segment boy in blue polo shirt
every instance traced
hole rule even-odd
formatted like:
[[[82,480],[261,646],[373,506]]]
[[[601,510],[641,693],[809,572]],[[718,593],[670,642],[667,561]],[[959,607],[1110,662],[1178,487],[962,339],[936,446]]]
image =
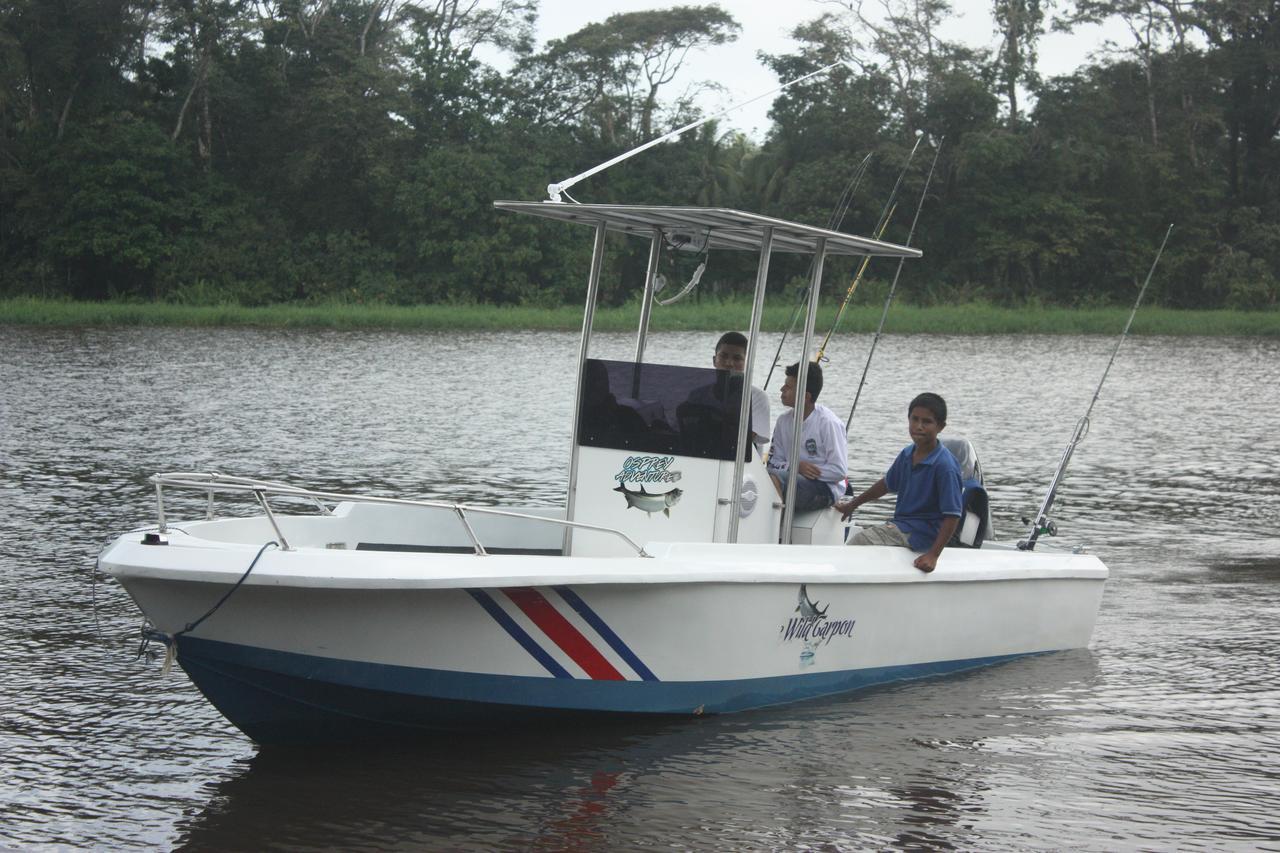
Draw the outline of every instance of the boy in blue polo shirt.
[[[933,572],[941,552],[954,533],[962,513],[962,482],[958,464],[953,456],[938,440],[938,435],[946,425],[947,405],[939,395],[925,392],[912,399],[908,411],[908,426],[912,443],[902,450],[884,476],[859,496],[836,503],[834,507],[847,521],[856,508],[891,492],[898,494],[893,520],[877,527],[862,529],[845,544],[851,545],[899,545],[923,552],[914,561],[914,566],[924,572]]]

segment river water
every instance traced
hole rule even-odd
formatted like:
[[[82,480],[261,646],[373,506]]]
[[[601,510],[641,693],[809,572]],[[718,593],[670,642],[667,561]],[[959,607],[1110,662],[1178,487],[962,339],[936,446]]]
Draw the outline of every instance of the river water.
[[[135,659],[140,617],[118,584],[94,578],[94,557],[117,533],[154,520],[151,472],[212,470],[396,495],[549,505],[563,501],[576,334],[465,334],[166,329],[31,330],[0,325],[0,638],[0,845],[24,848],[453,850],[782,849],[1280,849],[1280,438],[1280,340],[1139,338],[1127,340],[1094,411],[1092,432],[1076,455],[1057,511],[1062,541],[1086,544],[1112,568],[1091,648],[776,709],[672,723],[371,748],[260,751],[207,705],[179,670],[163,677],[156,659]],[[986,467],[998,532],[1016,537],[1021,515],[1032,514],[1109,358],[1114,338],[890,336],[882,340],[849,435],[855,486],[871,482],[906,441],[904,405],[920,389],[942,392],[952,408],[947,431],[972,438]],[[835,340],[822,401],[847,414],[870,338],[853,334]],[[709,366],[715,335],[670,332],[650,341],[648,360]],[[600,336],[592,355],[626,358],[634,344],[624,335]]]

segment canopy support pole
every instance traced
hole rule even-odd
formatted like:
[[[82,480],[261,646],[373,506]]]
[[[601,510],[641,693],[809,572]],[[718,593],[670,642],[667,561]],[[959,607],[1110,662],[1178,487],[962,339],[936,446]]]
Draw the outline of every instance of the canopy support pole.
[[[784,503],[781,544],[791,544],[795,497],[797,481],[799,456],[802,440],[809,357],[809,353],[813,342],[820,287],[825,260],[826,238],[821,236],[816,243],[807,317],[805,326],[802,353],[798,364],[794,412],[794,427],[788,463],[788,477]]]
[[[604,259],[607,224],[606,219],[599,219],[596,224],[592,258],[588,282],[582,332],[576,366],[576,381],[571,429],[571,447],[566,504],[566,520],[572,522],[574,518],[579,451],[577,431],[582,405],[582,389],[589,346]],[[570,556],[572,543],[573,527],[565,527],[563,543],[563,555]]]
[[[661,250],[662,232],[660,228],[654,227],[647,267],[634,361],[638,364],[642,363],[651,316],[655,282]]]
[[[748,424],[752,406],[751,394],[754,362],[762,317],[764,298],[771,257],[773,230],[772,226],[766,226],[763,231],[747,348],[742,397],[740,405],[734,476],[730,504],[730,514],[727,539],[731,544],[737,542],[741,512],[741,502],[744,473],[744,451],[750,439]],[[764,492],[766,484],[758,484],[757,489]],[[770,499],[764,505],[772,504],[772,496],[766,492]],[[761,496],[758,491],[756,503],[761,503]]]

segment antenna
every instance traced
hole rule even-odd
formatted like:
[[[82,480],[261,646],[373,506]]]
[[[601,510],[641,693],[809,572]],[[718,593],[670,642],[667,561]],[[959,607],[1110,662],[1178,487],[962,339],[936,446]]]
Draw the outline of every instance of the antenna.
[[[710,116],[693,122],[643,144],[577,175],[560,182],[548,184],[547,190],[550,202],[560,203],[562,194],[579,182],[650,148],[725,115],[733,111],[762,98],[781,91],[795,84],[827,72],[839,66],[853,67],[846,61],[839,61],[785,83],[780,86],[733,105]]]

